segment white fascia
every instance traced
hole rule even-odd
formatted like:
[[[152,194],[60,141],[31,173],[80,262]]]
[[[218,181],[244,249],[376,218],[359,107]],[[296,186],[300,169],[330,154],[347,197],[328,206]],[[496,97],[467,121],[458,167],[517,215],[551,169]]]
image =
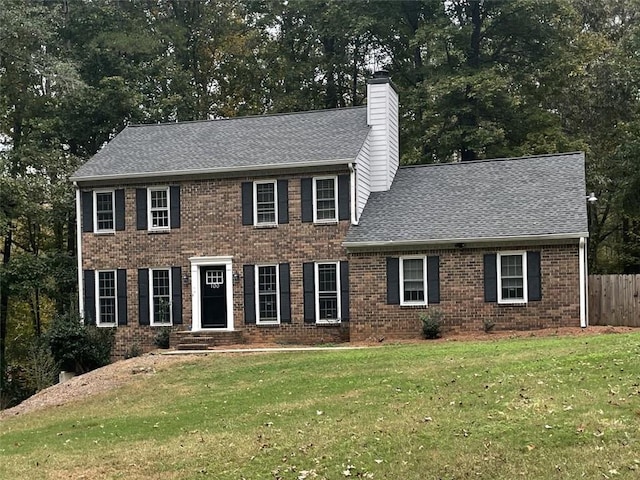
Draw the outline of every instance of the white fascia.
[[[354,162],[354,158],[348,158],[344,159],[320,160],[319,161],[297,162],[283,163],[260,165],[250,165],[239,167],[229,167],[209,168],[186,170],[175,170],[152,172],[141,172],[106,175],[98,175],[78,177],[71,177],[70,180],[77,182],[114,181],[141,179],[176,177],[186,176],[211,175],[237,172],[238,174],[245,175],[250,171],[280,170],[287,169],[301,169],[315,167],[331,167],[341,165],[347,165]]]
[[[554,234],[519,236],[487,237],[465,238],[435,239],[403,241],[376,241],[350,242],[346,241],[341,244],[346,248],[383,247],[391,248],[396,247],[411,247],[453,245],[451,244],[461,243],[465,245],[483,243],[500,243],[524,241],[542,241],[578,239],[588,237],[588,232],[582,232],[578,233]]]

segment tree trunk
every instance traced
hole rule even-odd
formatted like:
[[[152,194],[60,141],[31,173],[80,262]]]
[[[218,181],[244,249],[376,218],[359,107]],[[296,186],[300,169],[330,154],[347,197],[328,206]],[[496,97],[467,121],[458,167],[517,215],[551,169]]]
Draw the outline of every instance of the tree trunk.
[[[473,145],[470,145],[466,138],[467,132],[475,131],[478,127],[478,121],[477,102],[471,95],[472,86],[468,83],[465,93],[465,102],[469,107],[467,112],[462,115],[461,121],[463,129],[463,134],[461,152],[461,161],[468,161],[476,160],[477,155]],[[481,14],[481,4],[479,0],[471,3],[471,14],[472,30],[468,55],[467,62],[472,71],[477,71],[480,67],[480,55],[481,33],[483,20]]]
[[[9,294],[7,286],[5,284],[4,288],[0,288],[0,394],[4,393],[6,374],[6,342],[7,330],[8,312]],[[6,268],[9,263],[12,243],[12,226],[10,223],[8,232],[4,239],[3,262],[3,268]]]

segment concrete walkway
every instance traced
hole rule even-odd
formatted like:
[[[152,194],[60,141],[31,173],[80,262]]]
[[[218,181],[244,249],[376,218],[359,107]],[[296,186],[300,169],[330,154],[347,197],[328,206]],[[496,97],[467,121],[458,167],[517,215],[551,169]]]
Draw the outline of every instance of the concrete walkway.
[[[326,346],[322,347],[308,346],[300,346],[296,347],[279,347],[239,348],[218,348],[203,350],[173,350],[160,352],[161,355],[204,355],[222,353],[259,353],[282,352],[326,351],[345,350],[355,350],[373,348],[368,346]]]

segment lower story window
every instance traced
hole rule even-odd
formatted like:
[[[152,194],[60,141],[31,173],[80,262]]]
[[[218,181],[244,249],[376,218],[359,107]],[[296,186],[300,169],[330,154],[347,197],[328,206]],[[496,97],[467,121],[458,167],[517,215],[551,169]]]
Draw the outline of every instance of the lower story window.
[[[331,323],[340,321],[340,301],[339,294],[340,290],[339,279],[339,263],[316,263],[316,286],[317,321],[320,323]]]
[[[268,266],[257,266],[256,269],[257,283],[256,281],[258,308],[258,323],[279,323],[278,309],[278,269],[276,265],[270,265]]]
[[[153,269],[151,272],[151,291],[152,325],[171,325],[171,277],[169,269]]]
[[[498,262],[497,269],[499,278],[498,283],[498,299],[500,303],[522,303],[527,301],[526,294],[526,252],[500,254],[496,257]]]
[[[116,271],[97,271],[98,280],[97,285],[97,317],[99,326],[109,326],[116,325],[117,321],[116,312],[116,300],[117,296],[116,291]]]
[[[419,258],[401,258],[401,304],[412,305],[425,305],[426,279],[426,260],[423,256]]]

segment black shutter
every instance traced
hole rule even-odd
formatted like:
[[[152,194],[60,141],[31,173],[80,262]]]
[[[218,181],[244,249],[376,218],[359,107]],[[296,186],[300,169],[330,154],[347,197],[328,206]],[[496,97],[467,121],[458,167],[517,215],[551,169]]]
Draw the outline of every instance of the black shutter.
[[[304,323],[315,323],[315,268],[313,262],[303,263],[303,285],[304,307]]]
[[[529,251],[527,254],[527,271],[528,301],[538,301],[542,299],[541,284],[540,251]]]
[[[341,290],[340,294],[341,306],[341,321],[349,321],[350,318],[349,313],[349,266],[348,261],[340,261],[340,276]]]
[[[172,303],[171,307],[172,309],[172,323],[175,325],[179,325],[183,323],[182,312],[182,278],[181,267],[171,267]]]
[[[138,289],[139,311],[139,325],[150,325],[149,297],[149,269],[138,269]]]
[[[180,195],[180,186],[169,186],[170,202],[170,228],[175,229],[180,228],[181,224],[181,217],[180,212],[181,208]]]
[[[301,218],[302,222],[313,222],[313,191],[312,178],[301,178]]]
[[[350,175],[338,175],[338,220],[350,220]]]
[[[289,263],[281,263],[279,267],[280,295],[280,317],[281,323],[291,323],[291,315],[290,292],[290,267]]]
[[[497,275],[496,254],[484,254],[484,286],[485,302],[497,302]]]
[[[242,182],[242,197],[241,201],[242,205],[242,225],[253,225],[253,182]]]
[[[254,265],[244,265],[243,270],[244,292],[244,302],[245,324],[256,324],[255,298],[255,269]]]
[[[279,224],[285,224],[289,223],[288,206],[288,180],[277,180],[278,204],[278,218],[277,220]]]
[[[115,192],[115,231],[121,231],[125,230],[125,193],[124,189],[116,189]]]
[[[137,188],[136,191],[136,206],[137,228],[139,230],[147,230],[148,226],[147,219],[147,190],[144,188]]]
[[[117,325],[127,325],[127,288],[126,269],[117,269]]]
[[[96,316],[95,283],[95,274],[94,270],[84,270],[84,323],[87,325],[95,325],[96,321],[95,314]]]
[[[399,258],[395,257],[387,257],[386,261],[387,263],[387,304],[391,304],[400,305],[400,292],[399,269]]]
[[[429,304],[435,304],[440,303],[440,290],[439,267],[439,256],[429,256],[427,259],[427,300]]]
[[[83,191],[81,195],[82,207],[82,232],[93,232],[93,191]]]

